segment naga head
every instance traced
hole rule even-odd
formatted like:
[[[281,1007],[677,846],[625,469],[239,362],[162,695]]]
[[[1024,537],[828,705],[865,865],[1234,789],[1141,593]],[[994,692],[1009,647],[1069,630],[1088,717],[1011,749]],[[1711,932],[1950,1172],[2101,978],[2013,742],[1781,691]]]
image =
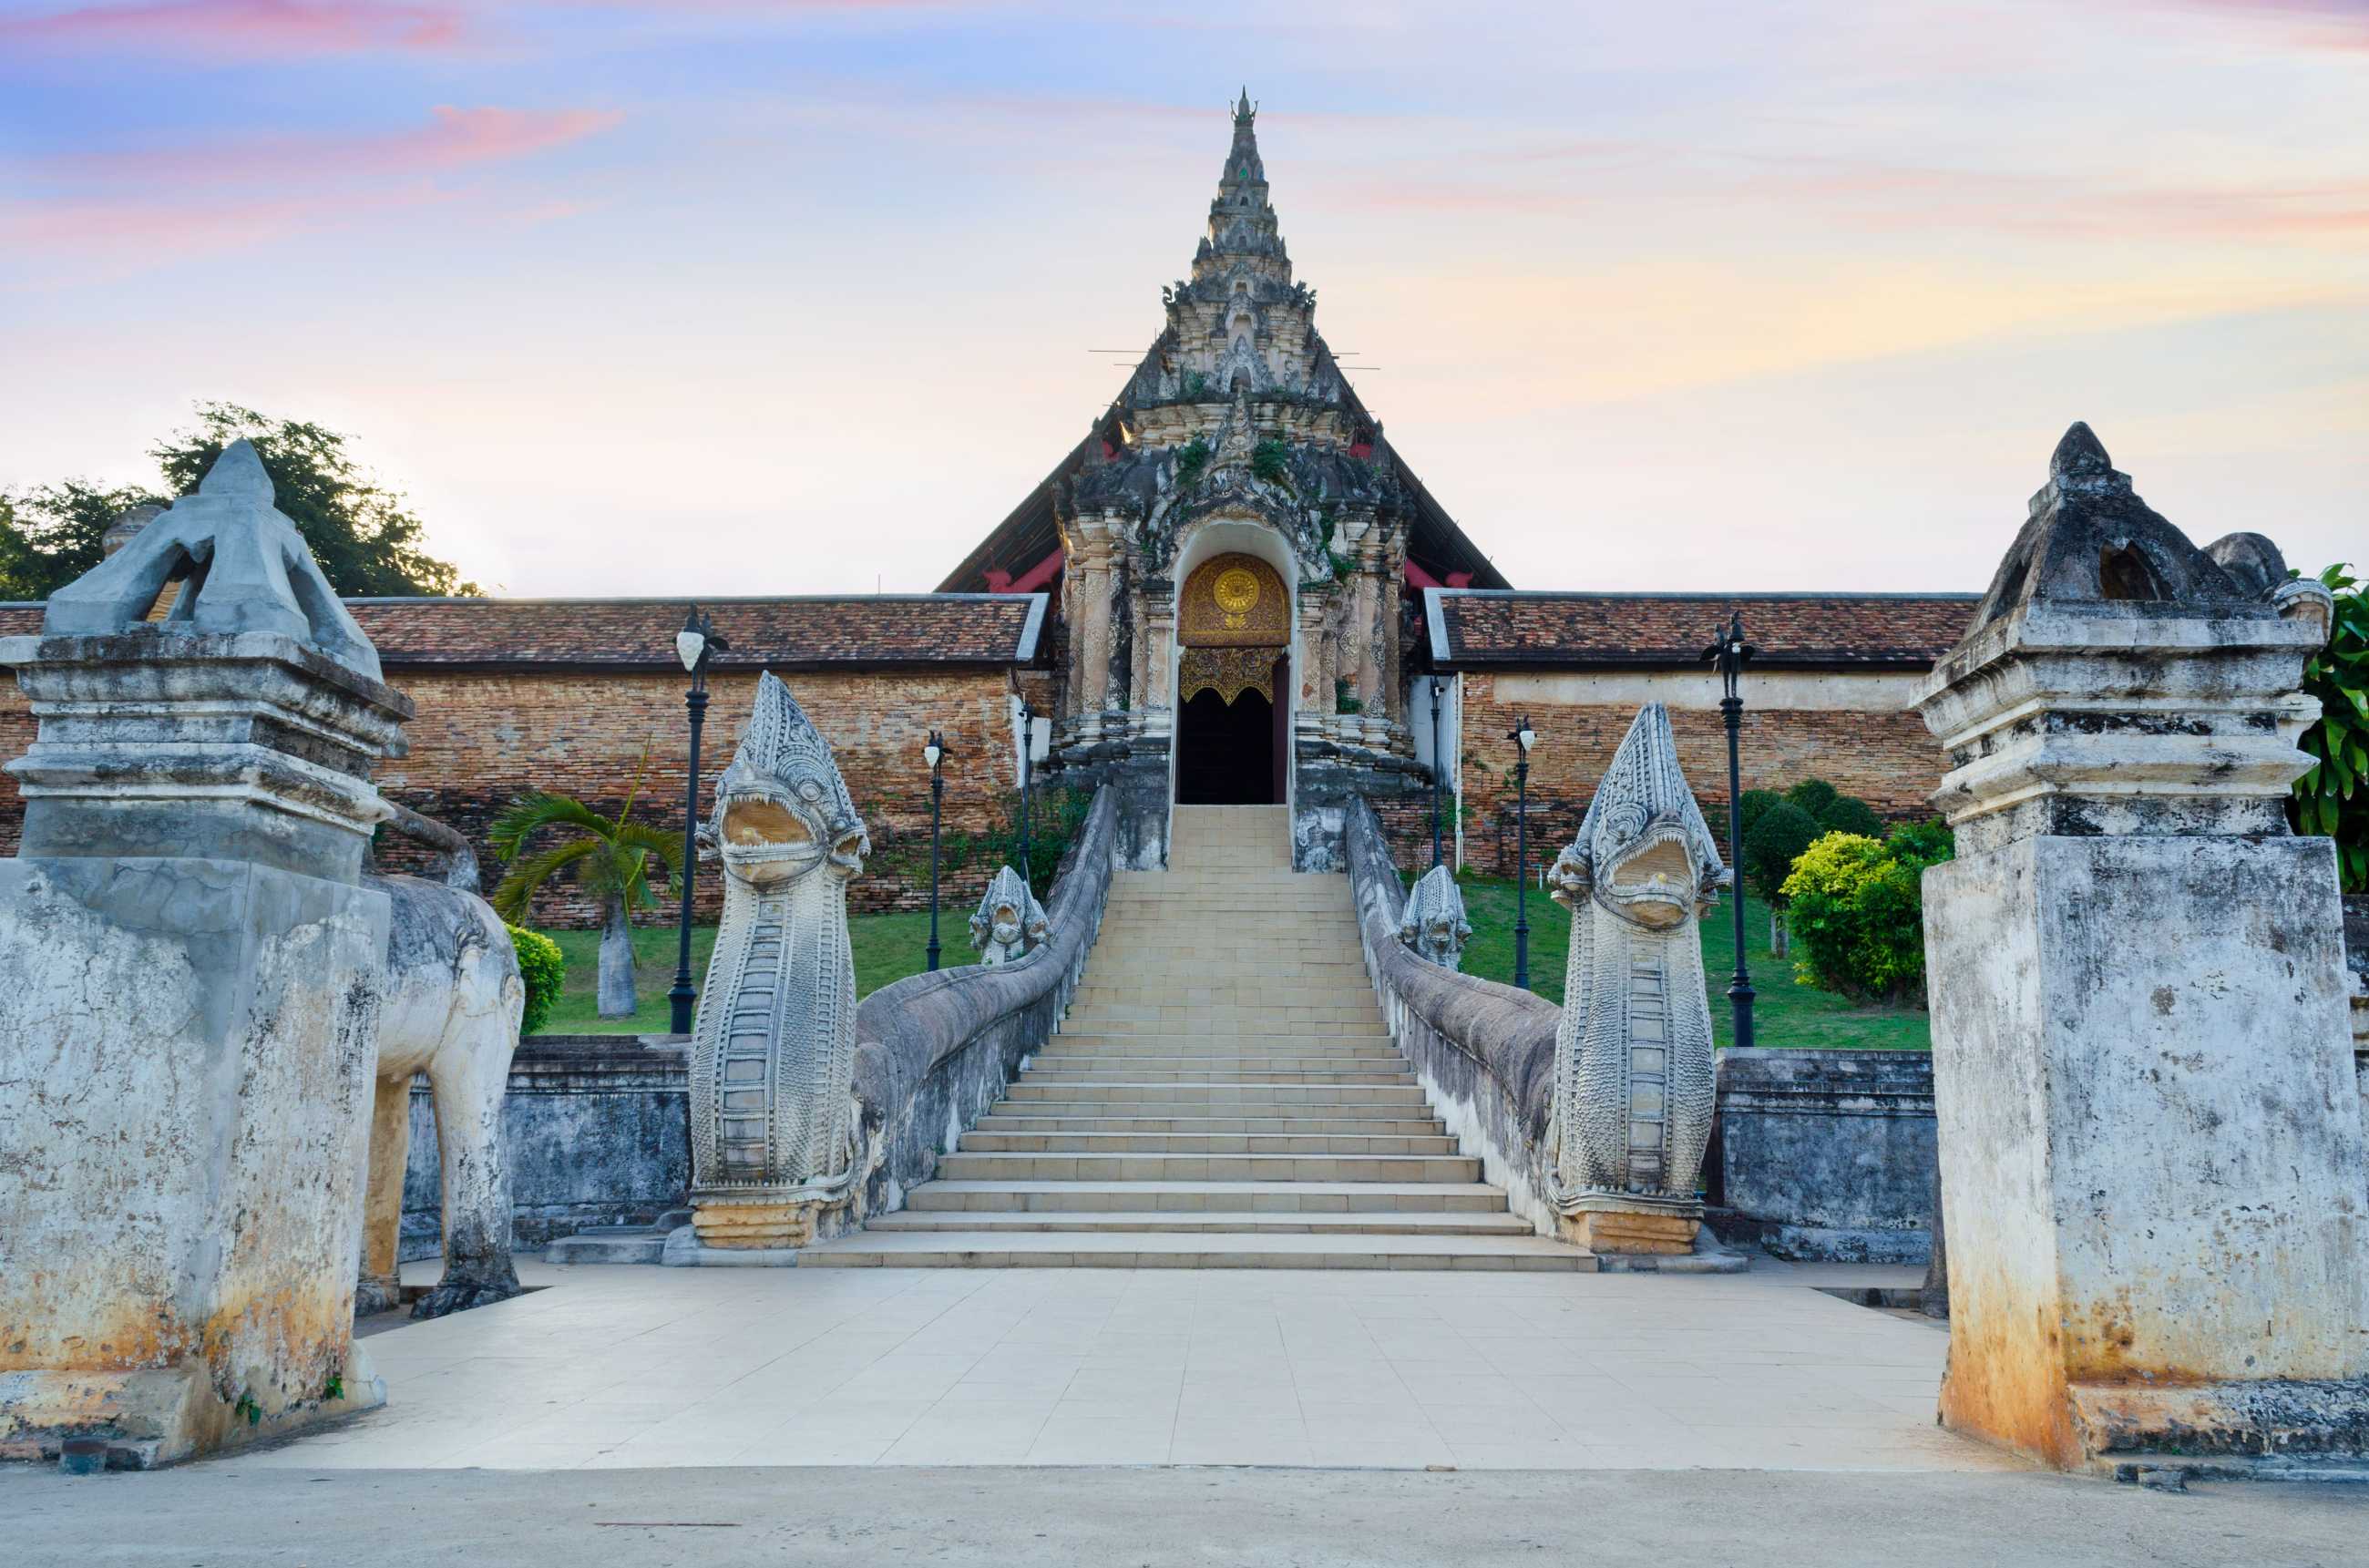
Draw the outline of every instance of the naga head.
[[[1472,933],[1461,895],[1448,866],[1436,865],[1414,884],[1403,910],[1398,936],[1419,956],[1450,968],[1459,967],[1461,952]]]
[[[1665,707],[1655,702],[1641,710],[1602,779],[1574,842],[1561,853],[1551,875],[1554,898],[1572,907],[1585,896],[1619,919],[1653,930],[1666,930],[1710,910],[1731,876],[1681,772]]]
[[[994,959],[1018,956],[1024,945],[1042,944],[1048,933],[1048,922],[1031,889],[1016,870],[1007,864],[1001,868],[989,886],[970,921],[973,944]]]
[[[769,671],[761,675],[752,714],[734,760],[718,779],[712,837],[727,875],[763,889],[793,881],[819,866],[841,881],[860,873],[871,845],[828,745],[777,678]]]

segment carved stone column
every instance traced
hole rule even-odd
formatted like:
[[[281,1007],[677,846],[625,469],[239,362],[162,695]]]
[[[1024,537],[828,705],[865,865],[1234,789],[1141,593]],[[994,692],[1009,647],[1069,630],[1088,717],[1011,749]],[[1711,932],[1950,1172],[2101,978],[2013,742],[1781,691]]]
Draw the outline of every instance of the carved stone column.
[[[1402,667],[1402,630],[1407,528],[1395,519],[1383,531],[1377,586],[1381,703],[1372,715],[1382,723],[1382,740],[1393,750],[1412,757],[1412,738],[1407,727],[1401,677]]]
[[[1082,516],[1070,523],[1071,548],[1077,571],[1078,600],[1071,616],[1075,631],[1073,702],[1079,734],[1090,739],[1100,738],[1104,711],[1109,708],[1113,617],[1112,526],[1107,519]]]
[[[1299,654],[1299,703],[1295,720],[1295,732],[1315,738],[1328,735],[1334,708],[1333,664],[1334,640],[1328,633],[1328,609],[1334,596],[1330,584],[1301,584],[1298,602]]]
[[[2369,1448],[2369,1288],[2362,1116],[2345,1018],[2347,984],[2335,859],[2329,840],[2288,836],[2283,801],[2311,761],[2295,743],[2318,705],[2299,690],[2304,662],[2325,639],[2329,604],[2317,584],[2291,582],[2269,542],[2238,534],[2202,551],[2139,498],[2085,426],[2074,426],[1964,640],[1935,668],[1917,707],[1953,764],[1934,798],[1955,829],[1957,857],[1924,872],[1924,917],[1952,1330],[1940,1421],[2066,1468],[2359,1459]]]
[[[1147,733],[1169,734],[1173,730],[1173,659],[1175,615],[1173,583],[1164,578],[1151,578],[1145,583],[1144,688]]]

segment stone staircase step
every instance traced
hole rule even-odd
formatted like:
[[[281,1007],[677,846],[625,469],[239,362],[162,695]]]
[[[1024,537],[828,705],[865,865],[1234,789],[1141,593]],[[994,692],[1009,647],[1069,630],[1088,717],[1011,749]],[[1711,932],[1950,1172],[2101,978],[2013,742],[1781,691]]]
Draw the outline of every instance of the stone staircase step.
[[[981,1127],[963,1134],[959,1150],[974,1152],[1281,1154],[1447,1154],[1455,1152],[1455,1140],[1444,1133],[1403,1135],[1334,1134],[1316,1130],[1257,1133],[1086,1131],[1029,1132]]]
[[[1008,1233],[994,1231],[896,1232],[869,1230],[804,1249],[799,1257],[800,1267],[1127,1267],[1446,1270],[1591,1272],[1597,1266],[1594,1255],[1539,1237],[1254,1234],[1210,1236],[1153,1232]]]
[[[1348,1107],[1336,1111],[1256,1115],[1175,1115],[1157,1105],[1098,1107],[1052,1104],[1025,1103],[1027,1110],[998,1109],[982,1117],[976,1130],[1031,1134],[1115,1133],[1265,1134],[1301,1130],[1337,1135],[1426,1136],[1443,1133],[1445,1125],[1436,1116],[1391,1118]]]
[[[1282,808],[1177,807],[1171,823],[1170,871],[1116,874],[1094,951],[1056,1036],[898,1211],[800,1254],[808,1266],[1032,1266],[1509,1269],[1592,1270],[1591,1253],[1534,1235],[1431,1109],[1390,1033],[1369,986],[1346,878],[1291,872],[1288,816]]]
[[[1480,1180],[1480,1160],[1460,1154],[1429,1155],[1228,1154],[978,1152],[959,1150],[938,1157],[937,1169],[945,1178],[973,1180],[1187,1181],[1443,1182],[1470,1183]]]
[[[1331,1070],[1317,1069],[1187,1069],[1158,1063],[1059,1063],[1041,1074],[1046,1082],[1109,1082],[1121,1077],[1155,1082],[1199,1082],[1203,1085],[1366,1085],[1371,1087],[1414,1082],[1413,1073],[1390,1073],[1387,1070]]]
[[[1350,1106],[1426,1107],[1421,1089],[1413,1082],[1373,1085],[1262,1085],[1101,1081],[1088,1083],[1035,1082],[1030,1075],[1011,1084],[1004,1104],[1016,1107],[1040,1102],[1085,1104],[1127,1104],[1233,1108],[1256,1106],[1297,1114],[1298,1110]]]
[[[1502,1188],[1480,1183],[1256,1181],[965,1180],[941,1178],[916,1187],[907,1196],[907,1211],[981,1210],[1009,1212],[1219,1212],[1315,1213],[1417,1212],[1506,1212],[1505,1196]]]
[[[1003,1232],[1059,1232],[1127,1230],[1194,1233],[1447,1234],[1530,1235],[1529,1224],[1508,1212],[1379,1210],[1335,1213],[1302,1210],[1287,1212],[1122,1210],[1082,1211],[904,1210],[873,1219],[866,1229],[876,1231],[932,1231],[956,1230]]]

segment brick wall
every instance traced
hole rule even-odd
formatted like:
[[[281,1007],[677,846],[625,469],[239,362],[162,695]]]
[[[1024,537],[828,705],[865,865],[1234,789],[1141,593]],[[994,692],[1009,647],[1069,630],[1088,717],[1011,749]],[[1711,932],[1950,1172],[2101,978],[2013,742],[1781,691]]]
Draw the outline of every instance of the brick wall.
[[[1500,700],[1494,673],[1467,673],[1463,736],[1466,864],[1489,874],[1511,876],[1516,863],[1515,743],[1505,738],[1526,714],[1539,737],[1532,752],[1528,791],[1529,863],[1534,872],[1573,841],[1599,779],[1636,715],[1635,705],[1546,705],[1528,697],[1516,704]],[[1814,775],[1868,801],[1888,821],[1920,819],[1935,815],[1927,800],[1947,767],[1943,751],[1916,714],[1746,708],[1740,736],[1742,787],[1783,789]],[[1726,838],[1727,768],[1723,718],[1715,709],[1672,707],[1671,717],[1684,774],[1722,846]]]
[[[410,755],[383,764],[377,780],[390,798],[465,832],[477,846],[489,892],[501,869],[485,837],[489,823],[514,796],[535,788],[573,795],[612,814],[622,806],[648,750],[635,818],[681,833],[689,736],[680,674],[569,671],[486,673],[390,669],[390,681],[418,704],[418,715],[406,727]],[[830,742],[875,844],[870,869],[850,888],[859,910],[926,908],[930,789],[921,748],[933,727],[944,731],[947,747],[944,833],[983,833],[1003,819],[999,795],[1017,788],[1004,670],[968,668],[787,674],[784,683]],[[703,743],[703,812],[712,809],[714,780],[729,761],[753,701],[754,673],[714,675]],[[0,685],[0,756],[20,756],[34,738],[32,719],[12,681]],[[971,864],[943,877],[943,908],[966,917],[995,868],[974,853]],[[548,895],[536,908],[537,923],[557,927],[594,925],[598,911],[569,887]],[[14,853],[23,806],[12,779],[0,784],[0,853]],[[696,908],[712,920],[722,897],[712,863],[699,873]],[[425,858],[405,841],[386,842],[383,861],[390,869],[418,869]],[[639,918],[661,924],[674,918],[671,902]]]

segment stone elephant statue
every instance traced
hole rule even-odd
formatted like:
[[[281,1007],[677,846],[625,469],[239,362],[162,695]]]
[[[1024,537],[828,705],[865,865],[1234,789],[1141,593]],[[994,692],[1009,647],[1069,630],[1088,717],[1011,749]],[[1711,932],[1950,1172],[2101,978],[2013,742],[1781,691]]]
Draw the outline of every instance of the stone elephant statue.
[[[389,896],[392,910],[364,1206],[357,1314],[390,1310],[400,1302],[397,1264],[413,1077],[424,1071],[431,1092],[441,1163],[444,1272],[439,1284],[413,1306],[413,1318],[432,1318],[521,1294],[510,1253],[511,1206],[499,1128],[500,1109],[521,1024],[525,990],[505,924],[476,893],[478,865],[465,838],[445,826],[397,807],[389,829],[445,852],[449,862],[442,884],[412,876],[368,874],[363,883]]]

